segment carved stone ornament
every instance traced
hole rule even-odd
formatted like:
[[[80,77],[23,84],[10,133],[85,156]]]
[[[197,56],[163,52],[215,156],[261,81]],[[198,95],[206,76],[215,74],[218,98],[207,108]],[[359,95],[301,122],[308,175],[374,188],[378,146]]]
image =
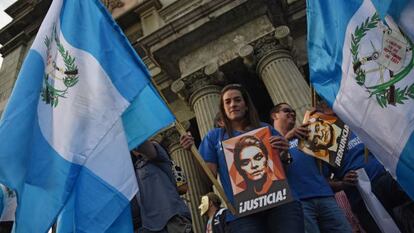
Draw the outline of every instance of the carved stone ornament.
[[[225,82],[225,78],[223,73],[213,64],[208,64],[207,66],[200,69],[192,74],[177,80],[173,82],[171,86],[171,90],[175,93],[179,95],[179,97],[187,101],[191,94],[207,86],[211,85],[215,85],[222,86]]]
[[[180,135],[178,131],[177,131],[175,127],[173,127],[161,133],[162,137],[161,145],[165,147],[165,148],[169,148],[174,144],[176,144],[180,142]]]
[[[111,13],[115,8],[119,8],[124,6],[124,3],[120,0],[101,0],[102,2]]]
[[[174,144],[178,144],[180,141],[180,135],[178,131],[175,126],[165,130],[159,134],[159,143],[166,148],[168,148]],[[181,122],[182,126],[187,130],[190,128],[191,124],[189,121],[183,121],[185,122]]]
[[[280,26],[275,29],[275,35],[276,39],[278,39],[279,40],[289,36],[290,32],[290,30],[288,26]]]
[[[243,63],[248,67],[252,67],[256,62],[256,59],[254,55],[254,47],[249,44],[248,44],[241,47],[240,48],[238,52],[240,57],[243,59]]]
[[[285,26],[280,26],[275,29],[275,37],[280,43],[282,45],[287,48],[291,48],[292,47],[293,39],[290,35],[290,31],[289,27],[284,25]]]
[[[252,46],[255,48],[254,53],[255,56],[257,61],[258,61],[266,55],[274,51],[275,50],[280,49],[284,46],[281,46],[277,40],[273,35],[273,33],[271,33],[259,39],[252,43]]]
[[[213,78],[218,84],[224,83],[225,82],[225,78],[224,74],[219,68],[219,64],[215,61],[205,66],[204,70],[204,74],[208,76]]]

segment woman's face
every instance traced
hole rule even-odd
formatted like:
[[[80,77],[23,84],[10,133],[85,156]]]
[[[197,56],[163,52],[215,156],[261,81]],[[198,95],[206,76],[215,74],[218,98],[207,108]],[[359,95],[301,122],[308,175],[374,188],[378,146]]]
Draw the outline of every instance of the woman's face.
[[[223,104],[226,116],[231,121],[236,121],[244,119],[246,115],[248,109],[246,105],[245,101],[240,91],[234,89],[230,89],[223,94]]]
[[[264,153],[261,149],[256,146],[248,146],[243,149],[240,154],[240,166],[241,170],[245,173],[248,178],[249,179],[255,181],[262,179],[265,176],[267,164],[267,159]]]

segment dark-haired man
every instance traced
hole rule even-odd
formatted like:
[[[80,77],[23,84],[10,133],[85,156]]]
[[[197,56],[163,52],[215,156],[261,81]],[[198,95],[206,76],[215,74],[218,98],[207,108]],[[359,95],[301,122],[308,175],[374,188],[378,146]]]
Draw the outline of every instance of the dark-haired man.
[[[305,230],[308,232],[351,232],[351,228],[344,214],[335,201],[334,194],[327,181],[319,169],[315,158],[305,154],[297,148],[298,143],[298,139],[307,138],[309,133],[307,128],[307,124],[295,127],[296,115],[295,111],[286,103],[279,103],[271,111],[271,116],[274,128],[280,132],[290,143],[290,147],[289,152],[292,157],[292,161],[287,167],[286,171],[290,187],[295,191],[302,204],[305,222]]]

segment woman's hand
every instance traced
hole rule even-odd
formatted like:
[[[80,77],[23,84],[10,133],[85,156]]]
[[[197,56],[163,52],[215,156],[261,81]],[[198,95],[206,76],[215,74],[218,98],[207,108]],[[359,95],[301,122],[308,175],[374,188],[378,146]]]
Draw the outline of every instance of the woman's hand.
[[[187,134],[181,135],[180,140],[180,144],[184,149],[189,150],[191,149],[192,145],[194,145],[194,139],[189,131],[188,133],[187,131]]]

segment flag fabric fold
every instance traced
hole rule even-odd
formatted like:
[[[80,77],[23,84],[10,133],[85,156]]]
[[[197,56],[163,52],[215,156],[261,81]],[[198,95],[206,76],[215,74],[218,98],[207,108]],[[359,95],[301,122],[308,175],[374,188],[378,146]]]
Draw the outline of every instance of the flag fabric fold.
[[[136,193],[138,189],[129,153],[129,149],[134,147],[174,121],[174,117],[151,84],[149,72],[111,16],[98,0],[54,0],[24,61],[8,104],[0,122],[0,182],[15,190],[18,197],[18,205],[16,215],[15,232],[36,233],[46,232],[56,220],[59,213],[64,213],[61,229],[70,232],[132,232],[129,205],[129,201]]]
[[[414,59],[413,52],[414,30],[414,0],[390,0],[384,1],[370,0],[329,1],[307,0],[308,24],[308,51],[311,82],[317,91],[343,120],[364,142],[410,196],[414,199],[414,153],[414,79]]]

